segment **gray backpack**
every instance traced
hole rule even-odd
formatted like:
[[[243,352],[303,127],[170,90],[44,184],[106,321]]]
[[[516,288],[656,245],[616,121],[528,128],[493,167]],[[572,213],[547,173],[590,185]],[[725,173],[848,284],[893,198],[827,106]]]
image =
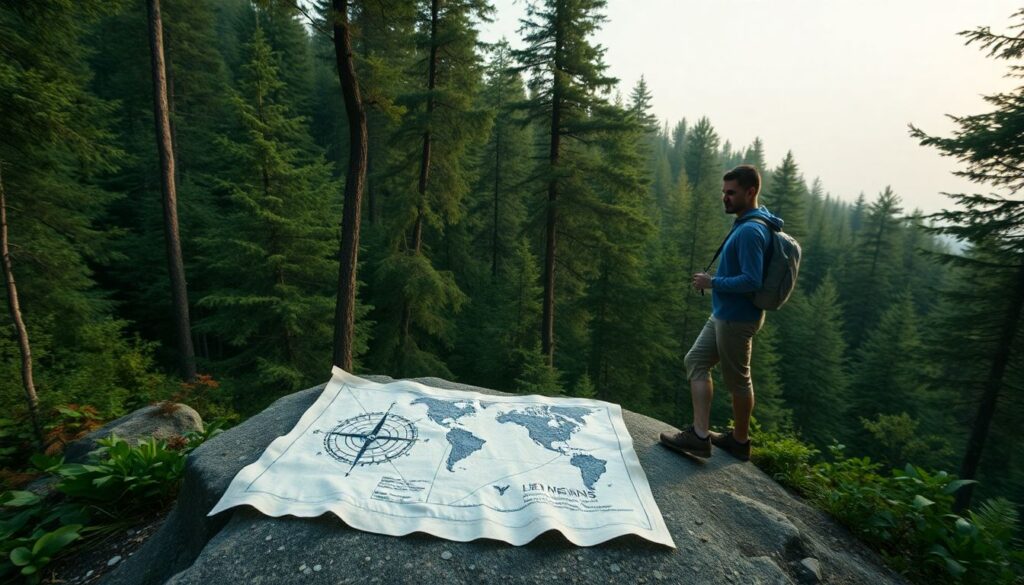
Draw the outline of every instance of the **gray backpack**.
[[[751,299],[754,305],[763,310],[777,310],[785,304],[795,288],[802,253],[800,245],[794,238],[782,231],[775,228],[762,219],[756,217],[749,219],[767,227],[771,236],[765,255],[763,274],[762,289],[751,294]],[[714,264],[724,247],[727,238],[718,249],[709,267]]]

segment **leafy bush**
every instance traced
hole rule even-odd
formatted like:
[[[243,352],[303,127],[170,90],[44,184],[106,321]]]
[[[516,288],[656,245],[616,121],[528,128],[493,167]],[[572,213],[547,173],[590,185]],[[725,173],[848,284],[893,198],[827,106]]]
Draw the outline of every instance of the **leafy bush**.
[[[173,498],[184,470],[185,458],[182,452],[169,449],[165,442],[152,438],[132,448],[126,441],[115,436],[100,440],[100,462],[88,464],[64,464],[56,470],[61,479],[58,490],[75,500],[99,504],[117,504],[115,515],[131,514],[139,507],[151,508],[154,502],[166,502]]]
[[[40,497],[28,491],[8,491],[0,495],[0,578],[19,571],[30,583],[37,582],[40,575],[39,570],[51,561],[54,556],[81,536],[82,527],[89,519],[88,511],[82,506],[72,503],[65,503],[55,506],[45,506]]]
[[[1015,583],[1016,576],[1024,573],[1024,552],[1014,536],[1019,518],[1012,504],[1005,500],[988,501],[963,517],[952,512],[953,494],[972,480],[960,480],[944,471],[933,472],[911,465],[883,474],[883,465],[866,458],[846,457],[842,444],[830,448],[831,461],[814,461],[818,452],[792,435],[761,434],[752,456],[753,461],[778,480],[802,494],[817,506],[828,512],[881,553],[890,566],[919,582],[962,583]]]
[[[186,455],[207,439],[221,432],[221,423],[215,421],[202,432],[191,433],[180,441],[178,449],[170,448],[166,442],[151,439],[134,447],[114,436],[99,441],[101,447],[87,464],[66,464],[62,457],[40,454],[31,457],[35,469],[58,476],[57,491],[66,497],[56,506],[29,491],[7,491],[0,495],[0,578],[19,572],[32,584],[39,580],[40,570],[71,545],[103,531],[107,525],[153,509],[170,501],[177,492],[183,472]]]

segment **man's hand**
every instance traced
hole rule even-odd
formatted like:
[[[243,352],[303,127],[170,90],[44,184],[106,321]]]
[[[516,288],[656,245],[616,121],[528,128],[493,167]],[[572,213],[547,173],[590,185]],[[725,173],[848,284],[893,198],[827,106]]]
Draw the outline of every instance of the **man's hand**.
[[[706,290],[712,288],[712,276],[705,272],[694,273],[692,279],[692,286],[697,290]]]

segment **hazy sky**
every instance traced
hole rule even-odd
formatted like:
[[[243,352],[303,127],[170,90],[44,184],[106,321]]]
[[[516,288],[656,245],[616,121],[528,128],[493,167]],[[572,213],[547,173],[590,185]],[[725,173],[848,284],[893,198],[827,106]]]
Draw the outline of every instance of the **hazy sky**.
[[[1007,63],[988,59],[974,45],[967,47],[956,32],[984,25],[1006,32],[1010,15],[1022,5],[1016,0],[609,0],[605,13],[609,20],[595,39],[605,47],[609,72],[620,79],[620,91],[625,97],[643,74],[653,95],[654,112],[664,123],[707,116],[723,139],[744,147],[759,135],[763,139],[769,166],[777,167],[787,150],[792,150],[806,178],[820,177],[828,192],[850,201],[862,191],[871,199],[888,184],[903,198],[905,209],[939,210],[949,201],[939,192],[979,191],[978,187],[950,174],[956,162],[918,145],[908,134],[907,124],[911,122],[932,134],[948,135],[954,126],[944,114],[973,114],[990,110],[980,96],[1013,88],[1013,80],[1004,79]],[[525,14],[524,0],[494,0],[497,11],[495,22],[484,27],[483,39],[491,42],[503,36],[519,47],[518,22]]]

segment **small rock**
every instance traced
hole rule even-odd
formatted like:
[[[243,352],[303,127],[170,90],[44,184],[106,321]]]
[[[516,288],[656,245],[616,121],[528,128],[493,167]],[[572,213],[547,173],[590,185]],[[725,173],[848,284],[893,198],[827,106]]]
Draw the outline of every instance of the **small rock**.
[[[622,570],[621,569],[619,565],[615,563],[613,563],[609,566],[609,570],[613,573],[618,573]]]
[[[313,567],[313,571],[318,572],[320,572],[322,569],[322,565],[318,564]]]
[[[116,555],[107,561],[107,566],[113,566],[115,565],[123,559],[120,555]]]
[[[272,539],[272,535],[267,535],[265,539],[265,541],[271,541]]]
[[[577,561],[582,562],[583,562],[583,556],[581,555],[577,555]]]
[[[700,538],[701,541],[706,543],[710,540],[708,536],[704,535],[701,535]]]
[[[699,519],[697,519],[696,521],[695,519],[695,524],[700,525],[704,524],[703,523],[703,521]]]
[[[407,563],[404,565],[404,569],[407,570],[411,570],[413,567],[412,563]]]
[[[663,573],[658,570],[654,570],[653,572],[653,576],[656,580],[660,581],[664,579],[665,578]]]
[[[85,575],[84,577],[87,578],[91,577],[94,573],[96,571],[92,570],[89,570]]]
[[[282,551],[285,550],[285,546],[283,545],[282,545],[277,548],[278,551]]]
[[[371,561],[371,557],[370,556],[366,556],[364,560],[367,562],[369,562]]]
[[[307,565],[304,563],[300,565],[298,569],[301,572],[306,571]]]
[[[822,573],[820,563],[816,558],[808,557],[800,561],[800,565],[804,570],[804,575],[807,581],[812,582],[820,582],[822,579]]]
[[[475,566],[476,565],[472,564],[470,565],[469,565],[468,569],[471,571],[475,570]]]
[[[245,461],[247,458],[248,457],[244,455],[237,457],[237,461],[240,462]]]
[[[307,567],[303,572],[304,575],[311,575],[313,571],[309,568]]]
[[[441,558],[444,560],[449,560],[452,558],[452,554],[448,551],[443,551],[441,554]]]

